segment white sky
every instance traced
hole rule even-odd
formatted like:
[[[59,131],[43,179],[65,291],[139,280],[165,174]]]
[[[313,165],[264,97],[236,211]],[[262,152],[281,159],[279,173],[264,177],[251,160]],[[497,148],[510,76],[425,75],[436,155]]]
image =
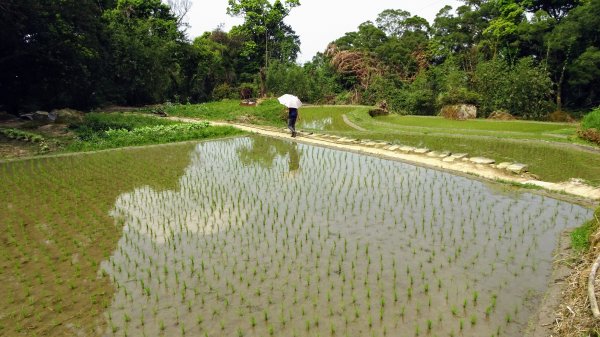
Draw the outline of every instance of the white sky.
[[[300,0],[301,5],[293,9],[285,20],[295,31],[301,41],[301,52],[297,60],[302,63],[310,60],[318,51],[324,51],[328,43],[342,36],[347,32],[356,31],[358,26],[365,21],[374,21],[379,13],[386,9],[401,9],[422,17],[432,23],[438,11],[445,5],[451,5],[454,9],[462,3],[456,0],[395,0]],[[211,31],[221,24],[224,24],[223,30],[229,31],[232,26],[243,23],[242,18],[232,18],[226,14],[228,0],[192,0],[192,6],[186,18],[190,26],[187,32],[192,39],[207,31]]]

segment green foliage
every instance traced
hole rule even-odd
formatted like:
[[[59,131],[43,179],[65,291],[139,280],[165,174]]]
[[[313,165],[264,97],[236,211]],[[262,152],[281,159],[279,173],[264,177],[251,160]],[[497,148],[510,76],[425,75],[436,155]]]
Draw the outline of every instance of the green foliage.
[[[598,107],[586,115],[584,117],[581,122],[581,125],[583,129],[589,129],[593,128],[600,131],[600,107]]]
[[[528,119],[543,119],[550,111],[552,107],[551,99],[552,83],[547,72],[540,66],[535,65],[532,59],[527,58],[519,60],[516,65],[511,66],[504,61],[498,59],[480,63],[477,67],[474,80],[474,89],[481,96],[480,111],[483,116],[487,116],[492,112],[498,110],[506,110],[513,115]]]
[[[70,125],[70,127],[78,136],[81,140],[90,140],[97,137],[100,134],[111,129],[121,129],[131,131],[137,128],[150,126],[171,125],[178,124],[178,122],[149,116],[130,114],[123,114],[115,113],[111,114],[97,113],[88,113],[81,122],[76,122]]]
[[[74,1],[4,0],[0,6],[0,89],[0,110],[7,110],[11,112],[28,111],[50,107],[62,108],[66,106],[80,108],[94,103],[94,93],[98,84],[97,74],[101,71],[101,65],[106,54],[102,48],[105,36],[97,1],[88,0]]]
[[[212,102],[195,105],[174,105],[166,111],[172,116],[176,116],[198,118],[212,120],[223,120],[232,121],[242,117],[251,117],[253,121],[259,124],[271,124],[275,123],[280,124],[283,116],[285,112],[285,108],[275,99],[269,99],[254,107],[241,106],[239,100],[225,100],[218,102]]]
[[[575,229],[571,234],[571,244],[574,250],[580,252],[587,251],[590,247],[590,237],[593,233],[597,231],[600,226],[600,208],[595,210],[594,216],[595,218],[591,220],[586,222],[581,226]]]
[[[142,1],[138,0],[119,0],[115,8],[104,12],[103,17],[106,21],[111,43],[111,53],[116,56],[109,63],[112,85],[105,94],[109,98],[121,103],[136,105],[146,103],[155,103],[165,101],[168,97],[168,93],[175,84],[176,75],[173,73],[179,62],[173,56],[179,48],[179,42],[183,40],[183,35],[179,30],[177,19],[170,10],[169,6],[164,4],[159,0]]]
[[[407,89],[401,91],[400,96],[399,110],[403,113],[407,114],[424,115],[432,115],[436,114],[435,103],[435,92],[427,73],[422,73],[417,76],[414,82],[409,85]]]
[[[401,112],[403,109],[402,93],[399,84],[394,83],[393,79],[382,77],[376,77],[370,86],[365,91],[362,98],[362,103],[368,105],[376,105],[383,101],[387,101],[389,110],[393,112]]]
[[[239,93],[227,83],[221,83],[214,88],[212,92],[212,100],[219,101],[225,99],[232,99],[238,97],[239,97]]]
[[[10,139],[26,141],[27,142],[32,142],[36,143],[41,142],[45,139],[43,136],[33,133],[13,128],[0,128],[0,134]]]
[[[273,3],[266,0],[228,0],[227,14],[244,18],[243,24],[233,27],[231,31],[231,35],[239,38],[243,41],[241,46],[240,55],[246,64],[244,72],[252,74],[257,74],[260,68],[268,64],[270,60],[278,60],[282,62],[295,62],[299,49],[300,41],[291,26],[287,25],[284,21],[292,9],[300,5],[299,0],[288,0],[282,1],[278,0]]]
[[[166,125],[142,126],[136,127],[130,130],[126,129],[109,129],[100,133],[96,133],[88,139],[71,144],[67,149],[71,151],[84,151],[105,149],[129,146],[136,146],[150,144],[158,144],[201,139],[228,136],[242,133],[233,127],[211,127],[208,122],[202,122],[200,123],[185,123]]]
[[[291,93],[296,95],[303,100],[304,96],[300,92],[307,91],[305,89],[307,80],[303,72],[301,67],[294,64],[283,64],[279,62],[272,62],[267,71],[266,84],[269,92],[276,96],[277,96],[287,93]]]
[[[578,132],[579,137],[591,142],[595,143],[600,145],[600,108],[597,108],[585,116],[582,120],[581,124],[581,128]]]
[[[162,0],[90,0],[72,1],[5,0],[0,8],[0,110],[12,113],[70,107],[84,109],[113,104],[139,105],[160,103],[168,100],[180,103],[193,103],[237,97],[243,83],[252,83],[256,96],[269,92],[275,95],[288,92],[295,93],[307,102],[360,102],[368,104],[385,99],[393,110],[404,113],[435,114],[441,105],[455,103],[475,103],[484,116],[499,108],[524,118],[543,119],[548,112],[564,106],[577,110],[586,110],[600,104],[600,47],[597,42],[600,31],[600,1],[552,1],[467,1],[455,9],[448,6],[441,9],[431,25],[424,19],[400,9],[387,9],[381,12],[374,22],[366,22],[335,40],[337,50],[365,57],[346,58],[347,69],[365,70],[360,74],[332,68],[334,54],[329,50],[302,66],[294,64],[299,50],[299,37],[285,20],[293,9],[300,5],[299,0],[228,0],[227,14],[243,18],[243,23],[226,32],[218,28],[189,41],[184,34],[185,25],[169,6]]]

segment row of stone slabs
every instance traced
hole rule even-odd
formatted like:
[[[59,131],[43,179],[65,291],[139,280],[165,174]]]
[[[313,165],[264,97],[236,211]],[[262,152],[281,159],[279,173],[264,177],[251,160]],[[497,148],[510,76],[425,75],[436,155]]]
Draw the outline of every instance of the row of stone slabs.
[[[325,134],[307,134],[306,137],[339,143],[354,144],[369,147],[379,148],[390,151],[425,155],[429,157],[438,158],[444,162],[453,162],[459,160],[472,162],[473,164],[488,165],[517,174],[521,174],[528,171],[528,165],[520,163],[503,162],[496,165],[494,159],[482,157],[471,157],[466,153],[452,153],[448,151],[433,151],[427,148],[421,148],[404,145],[397,145],[385,142],[366,140],[361,140],[348,138]]]

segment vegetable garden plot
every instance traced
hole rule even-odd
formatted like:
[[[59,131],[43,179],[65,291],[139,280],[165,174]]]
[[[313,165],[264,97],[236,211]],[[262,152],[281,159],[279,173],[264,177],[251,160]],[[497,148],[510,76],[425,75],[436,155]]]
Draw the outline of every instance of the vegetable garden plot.
[[[416,336],[520,336],[547,285],[553,250],[560,231],[578,225],[591,216],[591,210],[543,196],[518,192],[442,172],[356,154],[256,137],[201,143],[194,151],[176,190],[159,191],[146,186],[119,195],[111,213],[118,225],[123,225],[123,234],[113,254],[100,265],[101,274],[109,277],[116,290],[106,315],[108,335],[306,336]]]

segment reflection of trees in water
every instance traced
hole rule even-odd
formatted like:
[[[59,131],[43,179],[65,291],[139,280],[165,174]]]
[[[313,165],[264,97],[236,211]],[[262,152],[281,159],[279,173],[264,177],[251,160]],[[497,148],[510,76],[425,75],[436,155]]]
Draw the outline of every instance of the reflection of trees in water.
[[[274,141],[266,137],[256,136],[258,137],[250,137],[251,142],[249,146],[240,147],[237,151],[240,161],[245,165],[253,165],[257,164],[262,167],[267,168],[272,168],[274,162],[277,157],[281,157],[288,156],[289,160],[289,171],[291,172],[299,170],[300,154],[296,143],[284,141]]]

